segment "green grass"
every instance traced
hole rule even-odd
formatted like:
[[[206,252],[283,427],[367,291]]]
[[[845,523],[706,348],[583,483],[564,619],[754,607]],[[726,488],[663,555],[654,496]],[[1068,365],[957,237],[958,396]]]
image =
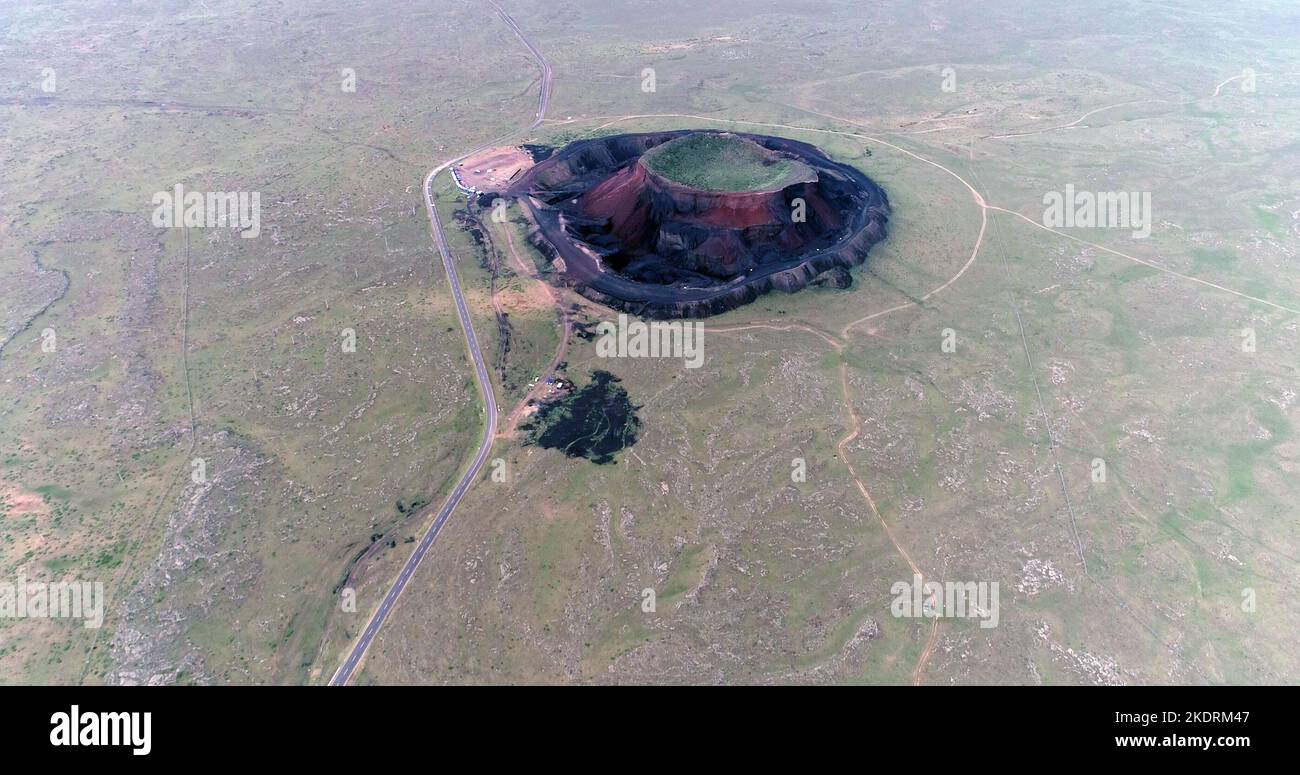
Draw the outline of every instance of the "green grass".
[[[737,136],[722,134],[692,134],[670,141],[648,151],[642,158],[649,169],[664,178],[692,188],[711,191],[740,192],[778,189],[812,175],[812,169],[794,160],[781,158],[754,142]]]
[[[1284,414],[1272,404],[1259,404],[1253,413],[1255,420],[1269,432],[1269,438],[1265,440],[1258,439],[1243,443],[1229,445],[1225,448],[1228,479],[1228,485],[1224,498],[1231,503],[1253,495],[1256,489],[1255,466],[1278,444],[1286,440],[1290,434],[1290,426]]]
[[[46,502],[53,500],[67,500],[72,497],[73,493],[66,488],[56,485],[51,484],[42,486],[35,488],[35,491],[43,496]]]
[[[1258,221],[1259,225],[1267,231],[1275,238],[1282,238],[1286,236],[1286,229],[1278,212],[1271,210],[1257,204],[1253,209]]]
[[[1208,270],[1228,270],[1235,264],[1237,257],[1234,251],[1226,249],[1192,248],[1192,253],[1194,261],[1193,270],[1198,273]]]

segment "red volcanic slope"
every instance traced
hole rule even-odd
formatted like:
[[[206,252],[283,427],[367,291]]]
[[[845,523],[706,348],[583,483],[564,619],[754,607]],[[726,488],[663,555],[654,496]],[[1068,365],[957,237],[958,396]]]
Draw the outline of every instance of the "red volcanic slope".
[[[646,240],[651,222],[649,217],[650,201],[641,195],[646,186],[648,173],[641,163],[634,163],[624,168],[603,181],[582,196],[580,206],[581,214],[597,218],[609,219],[612,232],[625,243],[640,243]]]
[[[839,229],[843,223],[840,213],[824,199],[816,179],[766,191],[732,192],[698,190],[664,179],[637,159],[605,178],[577,199],[578,210],[583,216],[607,223],[609,232],[628,248],[623,261],[646,251],[675,256],[674,261],[684,269],[717,277],[736,276],[755,267],[754,247],[764,245],[792,252],[802,249],[820,231]],[[791,203],[796,197],[805,200],[807,221],[793,223]]]
[[[782,223],[781,212],[787,208],[780,190],[753,192],[714,192],[691,189],[669,181],[650,171],[639,160],[604,180],[581,198],[583,215],[611,219],[614,233],[624,239],[637,228],[629,228],[629,222],[643,222],[647,213],[645,208],[653,198],[644,195],[648,192],[659,193],[661,200],[674,202],[675,218],[680,221],[727,229],[738,229]]]

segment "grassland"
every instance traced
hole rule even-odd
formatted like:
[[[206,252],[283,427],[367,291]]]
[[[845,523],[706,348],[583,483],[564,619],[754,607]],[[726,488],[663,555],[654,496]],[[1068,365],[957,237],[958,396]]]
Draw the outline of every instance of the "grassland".
[[[7,343],[0,353],[0,512],[0,578],[39,581],[74,578],[106,584],[106,623],[96,632],[66,620],[0,620],[0,682],[305,682],[319,680],[370,606],[368,578],[387,580],[425,516],[408,512],[413,500],[438,503],[482,422],[444,275],[435,264],[418,184],[434,158],[482,140],[512,121],[463,120],[479,97],[526,109],[527,71],[487,82],[453,52],[455,40],[479,47],[503,46],[510,33],[490,26],[467,38],[476,15],[445,9],[413,12],[422,27],[407,40],[391,34],[408,14],[374,8],[356,38],[303,48],[289,42],[322,24],[342,23],[352,12],[323,4],[306,17],[267,18],[257,4],[228,4],[217,11],[109,10],[107,4],[79,3],[5,17],[5,72],[23,73],[4,88],[1,121],[6,126],[0,252]],[[151,196],[179,182],[196,191],[260,191],[263,232],[257,240],[204,228],[184,232],[151,226]],[[341,90],[342,67],[357,71],[356,92]],[[54,93],[40,91],[42,69],[58,74]],[[356,611],[343,610],[341,588],[356,589]],[[259,53],[252,58],[226,58],[228,44]],[[345,328],[357,334],[354,353],[339,346]],[[53,352],[40,347],[47,327],[58,334]],[[194,460],[204,462],[205,483],[192,479]],[[474,260],[458,230],[458,248]]]
[[[1116,35],[1105,44],[1153,66],[1078,66],[1101,33],[1132,21],[1119,4],[1098,4],[1067,19],[1035,17],[1014,3],[987,10],[876,14],[868,44],[848,33],[847,7],[814,21],[768,9],[744,21],[712,25],[698,13],[630,15],[631,33],[605,35],[594,52],[564,45],[574,33],[555,31],[560,122],[538,139],[559,143],[606,132],[702,127],[781,134],[815,143],[881,181],[895,205],[890,234],[849,289],[767,297],[709,323],[705,367],[693,372],[667,362],[599,359],[588,342],[573,348],[570,369],[612,369],[642,409],[642,437],[611,466],[596,467],[533,447],[506,447],[514,479],[482,486],[464,504],[466,516],[422,571],[432,592],[393,620],[394,643],[374,649],[362,680],[433,682],[910,682],[929,633],[928,624],[889,616],[889,584],[912,573],[856,489],[835,447],[852,430],[838,382],[843,367],[860,434],[844,449],[903,548],[933,577],[1001,581],[1003,619],[996,629],[946,620],[920,680],[927,683],[1205,683],[1289,681],[1297,670],[1284,645],[1299,623],[1284,602],[1300,580],[1286,471],[1294,471],[1296,314],[1185,279],[1196,278],[1295,309],[1296,278],[1285,269],[1298,201],[1284,190],[1285,127],[1296,123],[1300,81],[1276,77],[1254,95],[1214,89],[1257,56],[1220,38],[1212,52],[1149,51]],[[955,283],[927,298],[962,270],[982,229],[981,211],[965,180],[990,203],[1038,218],[1043,192],[1074,185],[1154,191],[1157,227],[1146,243],[1104,230],[1056,236],[1004,212],[988,211],[981,250]],[[1164,10],[1168,24],[1229,24],[1239,39],[1271,39],[1267,8],[1245,21]],[[620,61],[657,69],[659,90],[647,96],[618,79]],[[819,336],[878,312],[847,332],[840,352]],[[520,21],[548,41],[545,14],[518,11]],[[940,29],[946,46],[918,60],[917,45]],[[958,90],[943,91],[942,58],[957,63]],[[1240,348],[1244,326],[1270,343],[1250,354]],[[1051,130],[1097,108],[1131,101],[1066,130]],[[993,25],[1013,32],[1014,45],[991,47]],[[807,62],[771,78],[761,62]],[[795,457],[807,461],[807,482],[790,480]],[[955,353],[940,347],[946,328],[957,333]],[[656,611],[642,606],[647,587],[659,593]],[[1104,482],[1091,476],[1097,458],[1108,464]],[[599,26],[600,11],[590,10],[579,21]]]
[[[1093,2],[1045,12],[1040,4],[1000,2],[944,10],[888,1],[866,19],[859,3],[825,3],[814,16],[762,1],[733,16],[695,4],[546,4],[521,0],[508,7],[556,65],[552,118],[525,140],[555,144],[600,133],[701,127],[793,136],[863,169],[891,195],[890,235],[847,289],[770,296],[709,322],[700,370],[669,361],[597,358],[593,342],[574,340],[568,373],[614,372],[642,418],[637,441],[605,466],[506,439],[494,450],[510,475],[496,482],[486,469],[415,578],[366,661],[361,682],[911,682],[929,637],[929,622],[890,616],[890,584],[912,577],[900,547],[933,578],[1001,583],[1000,626],[946,620],[919,678],[925,683],[1294,683],[1300,536],[1296,521],[1300,279],[1295,275],[1300,53],[1285,37],[1295,13],[1279,2],[1232,9]],[[10,16],[4,26],[6,71],[30,74],[4,91],[0,117],[13,141],[0,147],[0,290],[7,343],[0,356],[0,574],[108,581],[108,624],[98,636],[66,621],[0,621],[0,681],[323,682],[393,576],[423,522],[396,505],[437,498],[463,466],[482,420],[446,286],[431,249],[417,189],[424,170],[527,121],[535,107],[534,63],[484,7],[315,6],[279,17],[251,4],[190,16],[136,8],[128,19],[88,2]],[[264,235],[255,241],[207,230],[162,232],[149,226],[149,196],[181,180],[196,188],[262,190]],[[1139,242],[1121,230],[1046,231],[1036,225],[1044,192],[1077,188],[1153,192],[1153,235]],[[555,318],[509,270],[494,281],[511,301],[511,361],[492,374],[507,408],[555,348]],[[463,201],[445,179],[435,187],[485,353],[499,351],[490,257],[510,223],[482,247],[452,217]],[[59,72],[59,92],[38,103],[41,68]],[[1226,82],[1246,67],[1260,73],[1253,93]],[[260,64],[223,55],[234,33]],[[357,93],[338,90],[338,67],[357,69]],[[189,478],[194,457],[206,459],[210,487]],[[339,352],[340,329],[358,331],[357,353]],[[853,484],[859,474],[894,539]],[[584,304],[574,317],[592,325],[605,314]],[[355,611],[339,604],[344,582],[358,593]],[[43,328],[59,333],[56,352],[41,351]],[[643,92],[637,73],[655,69],[657,89]],[[490,50],[492,67],[462,54]]]

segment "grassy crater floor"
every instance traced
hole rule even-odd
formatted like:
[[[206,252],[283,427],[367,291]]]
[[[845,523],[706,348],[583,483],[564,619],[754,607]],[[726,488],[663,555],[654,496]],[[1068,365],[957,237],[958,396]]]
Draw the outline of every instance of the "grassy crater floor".
[[[728,134],[711,134],[701,133],[683,136],[660,145],[645,153],[642,159],[650,171],[670,181],[699,190],[726,192],[747,192],[777,190],[796,182],[815,180],[817,175],[810,167],[795,160],[782,157],[748,139]]]

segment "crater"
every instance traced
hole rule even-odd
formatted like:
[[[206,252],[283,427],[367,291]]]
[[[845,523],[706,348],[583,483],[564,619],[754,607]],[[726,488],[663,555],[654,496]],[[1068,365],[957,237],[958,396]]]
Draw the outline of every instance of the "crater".
[[[663,185],[675,184],[704,192],[771,192],[799,183],[816,182],[816,171],[797,159],[771,151],[750,139],[731,134],[694,133],[673,139],[652,148],[642,155],[639,161]]]
[[[855,167],[835,161],[812,145],[780,137],[702,130],[615,135],[569,144],[532,168],[504,193],[521,199],[532,222],[529,239],[553,264],[556,278],[597,303],[649,318],[705,317],[741,306],[772,290],[794,292],[813,282],[842,288],[847,282],[847,269],[862,264],[872,246],[883,239],[890,208],[884,191]]]

